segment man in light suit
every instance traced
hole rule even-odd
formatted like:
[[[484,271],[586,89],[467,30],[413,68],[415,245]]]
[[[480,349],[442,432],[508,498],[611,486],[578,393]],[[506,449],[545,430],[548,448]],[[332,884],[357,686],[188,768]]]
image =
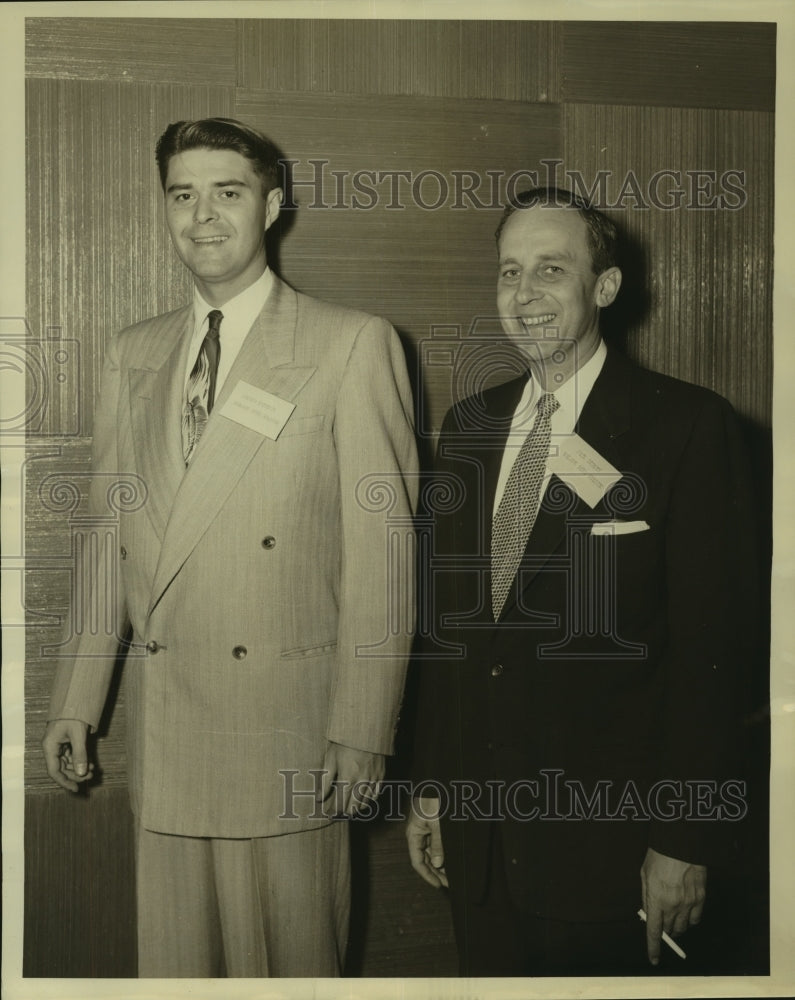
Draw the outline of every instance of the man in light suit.
[[[389,621],[390,597],[409,567],[389,559],[385,511],[374,511],[367,494],[375,476],[391,492],[391,514],[410,533],[416,469],[411,396],[400,342],[386,321],[300,295],[276,278],[266,265],[265,233],[280,213],[277,150],[262,134],[232,119],[208,119],[170,125],[156,147],[168,226],[176,251],[195,279],[193,304],[132,326],[109,343],[94,428],[90,512],[106,516],[108,489],[127,481],[140,495],[120,518],[116,553],[102,551],[89,585],[104,614],[133,633],[125,667],[130,792],[136,827],[139,976],[334,976],[341,970],[347,936],[350,880],[347,823],[337,821],[374,795],[393,745],[412,624]],[[92,635],[87,627],[56,673],[44,749],[50,776],[72,792],[91,777],[85,735],[99,724],[118,647],[112,636]],[[118,556],[120,580],[102,572]]]
[[[744,813],[742,773],[736,769],[739,668],[749,663],[753,623],[753,519],[738,423],[728,403],[713,392],[637,368],[600,338],[599,312],[613,302],[621,284],[614,225],[567,190],[539,189],[521,194],[505,211],[498,232],[497,304],[503,330],[527,360],[528,374],[462,401],[448,413],[440,434],[437,475],[463,499],[436,517],[434,552],[429,568],[432,634],[423,648],[415,769],[421,792],[406,828],[412,865],[431,885],[449,885],[462,975],[620,974],[647,971],[660,961],[683,962],[661,942],[661,934],[679,935],[702,917],[708,866],[730,858],[732,822]]]

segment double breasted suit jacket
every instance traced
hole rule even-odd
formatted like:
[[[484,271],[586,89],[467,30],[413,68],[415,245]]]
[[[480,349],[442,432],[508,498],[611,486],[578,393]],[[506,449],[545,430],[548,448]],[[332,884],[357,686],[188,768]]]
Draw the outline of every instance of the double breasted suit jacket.
[[[95,425],[91,511],[106,515],[109,485],[133,481],[140,498],[119,518],[118,535],[120,579],[108,612],[118,623],[131,622],[133,638],[125,667],[129,776],[133,810],[147,830],[196,836],[245,837],[291,833],[329,820],[314,818],[311,794],[285,801],[285,789],[313,789],[311,770],[321,768],[328,740],[381,754],[391,752],[412,628],[411,620],[391,621],[389,601],[412,568],[389,554],[386,522],[409,534],[417,482],[411,398],[402,350],[394,330],[384,320],[310,299],[276,280],[226,380],[187,470],[182,456],[180,430],[192,306],[124,330],[109,346]],[[62,660],[53,690],[50,717],[80,718],[96,728],[102,711],[117,645],[112,636],[83,636],[75,655]],[[296,405],[276,441],[223,415],[225,404],[241,381]],[[373,477],[388,488],[391,505],[367,503]]]
[[[638,368],[610,350],[575,431],[623,475],[593,509],[555,475],[551,477],[524,557],[498,624],[492,618],[490,573],[491,523],[495,488],[506,435],[524,383],[519,379],[460,403],[448,413],[440,438],[437,467],[440,481],[453,484],[463,500],[437,516],[429,586],[431,634],[423,639],[416,761],[416,778],[469,786],[470,805],[461,805],[461,794],[442,803],[445,858],[451,883],[475,901],[484,891],[491,835],[500,835],[508,883],[519,907],[545,916],[576,920],[630,918],[639,905],[639,870],[647,847],[692,863],[710,863],[724,856],[732,824],[742,810],[730,780],[743,777],[737,770],[737,696],[739,672],[749,661],[754,623],[754,528],[740,431],[729,403],[709,391]],[[702,806],[693,805],[693,781],[701,781]]]

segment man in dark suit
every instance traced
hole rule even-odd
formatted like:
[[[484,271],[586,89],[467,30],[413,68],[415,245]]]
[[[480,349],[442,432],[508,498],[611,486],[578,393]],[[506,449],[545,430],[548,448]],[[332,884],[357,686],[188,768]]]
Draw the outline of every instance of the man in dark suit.
[[[428,568],[431,634],[422,649],[415,774],[423,782],[406,830],[413,867],[432,885],[449,884],[462,975],[619,974],[641,971],[660,961],[662,934],[679,935],[702,917],[708,865],[726,860],[732,822],[745,811],[736,758],[736,696],[750,628],[751,517],[738,423],[729,404],[713,392],[640,369],[605,345],[600,335],[599,312],[614,301],[621,283],[615,226],[569,191],[540,189],[521,194],[506,210],[497,232],[499,263],[497,305],[503,330],[527,360],[528,374],[459,402],[447,415],[441,432],[436,475],[461,498],[436,519],[433,555]]]
[[[135,493],[115,530],[105,527],[85,592],[111,630],[83,628],[56,673],[44,749],[49,775],[71,792],[92,777],[85,737],[99,725],[119,645],[129,623],[133,634],[125,668],[129,781],[136,836],[139,976],[182,977],[334,976],[340,973],[345,952],[350,902],[348,831],[335,814],[354,812],[377,786],[392,747],[413,627],[389,612],[402,569],[388,549],[386,510],[373,511],[365,497],[372,476],[392,492],[391,510],[409,530],[417,477],[411,396],[401,343],[387,321],[298,294],[267,268],[264,236],[279,214],[281,198],[277,149],[264,136],[240,122],[219,118],[171,124],[156,147],[167,222],[176,251],[195,279],[192,303],[131,327],[109,342],[94,430],[90,514],[106,526],[109,496],[119,487]]]

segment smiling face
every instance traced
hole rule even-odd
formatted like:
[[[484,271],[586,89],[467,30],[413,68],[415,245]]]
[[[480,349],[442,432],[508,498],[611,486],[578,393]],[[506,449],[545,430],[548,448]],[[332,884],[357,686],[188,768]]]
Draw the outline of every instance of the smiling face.
[[[199,291],[209,304],[218,307],[248,287],[264,272],[266,261],[264,240],[265,232],[278,216],[282,191],[277,187],[263,197],[262,181],[246,158],[235,151],[200,148],[176,154],[169,161],[165,187],[166,220],[177,254],[192,273]]]
[[[544,387],[554,390],[592,357],[600,343],[599,310],[613,301],[620,287],[621,273],[616,266],[596,275],[593,271],[585,221],[576,209],[543,205],[535,205],[514,212],[505,223],[500,236],[497,305],[504,332],[530,361],[531,369]]]

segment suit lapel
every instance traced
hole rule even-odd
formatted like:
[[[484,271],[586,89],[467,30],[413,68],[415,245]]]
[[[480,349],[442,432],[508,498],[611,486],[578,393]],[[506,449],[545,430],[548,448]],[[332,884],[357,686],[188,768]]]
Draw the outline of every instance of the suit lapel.
[[[631,366],[624,358],[609,349],[604,365],[586,401],[574,431],[621,471],[620,445],[615,444],[630,425],[631,394],[630,390]],[[549,481],[539,513],[529,539],[522,568],[522,590],[526,591],[566,540],[568,528],[572,517],[592,513],[592,509],[586,504],[561,480],[553,474]],[[516,602],[518,589],[514,586],[509,592],[503,611],[503,617]]]
[[[609,461],[620,460],[620,446],[615,443],[631,426],[632,386],[632,364],[613,350],[609,350],[604,365],[585,403],[575,431]]]
[[[285,399],[292,400],[316,370],[312,367],[296,367],[293,363],[297,313],[297,294],[274,277],[274,286],[262,311],[255,321],[223,386],[199,443],[174,497],[152,591],[151,610],[222,507],[259,449],[274,446],[274,442],[222,415],[224,404],[240,380]]]
[[[193,309],[189,306],[173,314],[145,345],[146,366],[129,369],[130,415],[133,445],[136,457],[136,465],[149,491],[145,507],[157,536],[163,539],[173,502],[185,471],[181,438],[182,402],[187,351],[190,345]]]
[[[527,378],[522,376],[487,391],[483,399],[484,418],[477,428],[462,427],[465,445],[459,452],[467,461],[466,469],[477,468],[478,475],[471,474],[468,480],[468,490],[474,501],[462,508],[466,520],[461,529],[461,538],[482,540],[474,554],[482,558],[485,571],[477,574],[464,574],[464,579],[471,592],[463,593],[463,583],[458,583],[459,591],[458,606],[477,609],[468,617],[493,623],[491,596],[491,547],[494,500],[504,451],[514,412],[520,400]],[[470,540],[465,544],[468,552],[472,547]]]
[[[443,435],[437,458],[437,471],[442,476],[450,475],[461,481],[464,501],[454,512],[436,517],[434,552],[459,564],[460,572],[441,575],[440,593],[447,593],[442,602],[455,610],[454,618],[457,625],[465,627],[471,622],[492,623],[490,560],[492,508],[502,455],[513,415],[525,383],[525,378],[518,378],[488,390],[465,407],[460,405],[454,410],[455,424]],[[468,634],[466,641],[470,645],[485,633],[482,629]]]

